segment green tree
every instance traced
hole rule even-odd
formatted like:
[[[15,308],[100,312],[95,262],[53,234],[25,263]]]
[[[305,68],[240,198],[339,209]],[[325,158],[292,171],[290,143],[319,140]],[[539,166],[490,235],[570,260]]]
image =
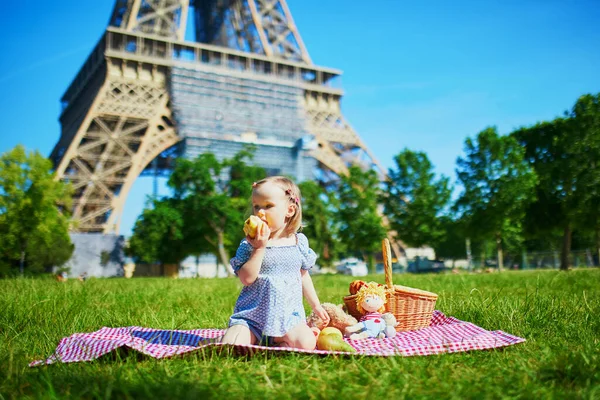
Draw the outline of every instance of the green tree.
[[[382,218],[378,211],[378,201],[381,196],[380,182],[375,171],[371,170],[362,171],[358,166],[350,166],[348,174],[340,176],[340,183],[336,193],[338,202],[336,217],[340,224],[339,238],[347,248],[360,253],[369,264],[370,269],[374,273],[374,264],[373,253],[380,249],[381,241],[386,235],[386,230],[383,225]]]
[[[436,257],[444,259],[463,259],[467,257],[466,250],[466,238],[464,221],[444,215],[440,217],[440,228],[445,234],[439,239],[435,247]]]
[[[248,145],[236,154],[230,159],[223,160],[223,168],[228,172],[227,179],[218,181],[219,190],[226,193],[231,202],[231,206],[236,212],[235,218],[240,215],[244,220],[252,214],[251,204],[252,184],[262,179],[266,176],[266,172],[264,168],[250,164],[254,158],[256,150],[256,146]],[[230,223],[226,228],[225,242],[224,247],[228,254],[233,254],[237,249],[241,240],[245,237],[243,231],[240,227],[243,221],[236,220],[236,222]]]
[[[402,240],[410,246],[418,247],[429,245],[436,248],[446,234],[441,218],[444,212],[448,208],[452,189],[450,187],[448,178],[443,176],[436,180],[433,167],[426,154],[405,149],[394,157],[396,168],[390,168],[386,182],[386,190],[382,198],[385,212],[389,219],[391,226]]]
[[[565,113],[564,117],[517,130],[512,134],[526,148],[526,159],[534,167],[540,182],[536,188],[538,200],[529,208],[527,222],[528,231],[535,237],[546,236],[555,236],[557,231],[561,231],[562,237],[560,264],[562,269],[568,269],[573,230],[578,228],[582,230],[595,232],[597,252],[600,252],[600,234],[598,201],[600,190],[600,94],[595,96],[587,95],[580,97],[570,112]]]
[[[22,275],[26,269],[32,273],[41,272],[53,266],[60,266],[69,259],[73,251],[73,246],[68,235],[71,200],[71,186],[54,179],[51,162],[37,152],[28,152],[20,145],[0,157],[0,263],[4,265],[3,271],[8,272],[17,264]]]
[[[561,255],[561,269],[568,269],[569,264],[568,255],[570,250],[573,225],[578,210],[575,189],[572,183],[576,179],[579,161],[570,157],[571,147],[569,135],[571,121],[567,118],[558,118],[550,122],[542,122],[533,126],[517,130],[511,134],[524,146],[526,159],[535,170],[538,178],[538,183],[536,187],[536,200],[528,207],[526,220],[528,236],[535,238],[556,236],[556,231],[560,229],[562,238]]]
[[[127,253],[137,259],[147,263],[159,262],[163,264],[177,264],[187,256],[185,249],[183,232],[184,220],[179,205],[176,200],[167,198],[162,200],[153,200],[150,207],[146,207],[136,221],[133,229],[133,233],[129,241]]]
[[[224,248],[226,223],[231,219],[242,218],[231,206],[231,202],[225,193],[219,191],[215,179],[221,175],[222,165],[212,153],[205,153],[192,160],[184,159],[179,159],[167,184],[174,190],[174,197],[181,205],[182,214],[185,222],[184,228],[185,248],[188,254],[212,253],[225,265],[228,265]]]
[[[179,159],[167,184],[174,190],[174,196],[182,205],[182,214],[185,222],[184,229],[185,247],[189,255],[207,251],[216,256],[227,269],[228,273],[233,273],[229,263],[229,256],[237,247],[243,236],[242,227],[244,219],[251,214],[249,204],[253,182],[265,176],[264,169],[246,164],[248,160],[252,160],[255,148],[249,147],[230,159],[225,159],[220,163],[212,153],[205,153],[193,160]],[[221,179],[224,173],[227,179]]]
[[[28,243],[26,252],[27,256],[27,269],[32,273],[47,271],[54,266],[60,267],[70,259],[75,248],[74,244],[71,241],[68,231],[68,220],[65,220],[58,224],[54,224],[55,218],[47,219],[44,223],[40,224],[40,231],[44,233],[32,235]]]
[[[147,262],[178,263],[189,255],[214,254],[227,269],[229,273],[233,272],[229,264],[229,254],[235,251],[244,236],[242,228],[244,219],[250,214],[249,203],[253,182],[264,177],[266,172],[262,168],[248,165],[247,161],[252,159],[256,147],[249,146],[230,159],[220,161],[211,153],[205,153],[192,160],[178,159],[175,168],[168,181],[168,185],[173,191],[173,196],[152,202],[152,207],[146,208],[136,222],[129,246],[129,254]]]
[[[465,157],[457,159],[457,172],[458,178],[464,189],[456,203],[457,207],[463,214],[469,236],[480,240],[491,239],[496,242],[497,260],[500,269],[503,264],[503,250],[502,239],[509,234],[515,236],[514,227],[523,219],[527,205],[534,200],[534,191],[537,180],[534,170],[524,159],[524,151],[513,136],[499,136],[495,128],[487,128],[479,133],[475,139],[467,138],[465,142]]]
[[[579,216],[579,224],[580,229],[593,235],[597,260],[595,265],[600,265],[600,92],[594,96],[589,94],[579,97],[570,114],[573,126],[572,131],[577,138],[574,142],[574,152],[577,156],[581,166],[577,178],[577,190],[582,212]]]
[[[309,239],[311,244],[311,248],[319,255],[319,263],[324,266],[331,266],[334,259],[336,259],[341,250],[340,242],[336,239],[337,225],[334,214],[335,210],[331,200],[331,195],[324,190],[319,184],[313,181],[306,181],[299,184],[302,195],[303,225],[304,223],[303,231]]]

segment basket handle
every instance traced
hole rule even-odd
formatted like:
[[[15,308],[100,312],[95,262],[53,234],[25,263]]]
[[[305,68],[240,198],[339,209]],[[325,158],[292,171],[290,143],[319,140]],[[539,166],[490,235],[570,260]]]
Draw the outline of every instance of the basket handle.
[[[390,244],[389,240],[385,237],[382,242],[383,259],[384,263],[385,280],[387,285],[388,289],[393,290],[394,286],[392,280],[392,260]]]

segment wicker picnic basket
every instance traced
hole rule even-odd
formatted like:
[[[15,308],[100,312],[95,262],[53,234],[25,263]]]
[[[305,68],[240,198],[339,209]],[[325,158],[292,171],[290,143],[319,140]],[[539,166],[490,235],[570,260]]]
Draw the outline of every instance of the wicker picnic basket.
[[[392,266],[390,244],[387,238],[382,241],[387,301],[385,305],[385,312],[389,312],[394,315],[398,323],[396,327],[396,331],[407,331],[419,329],[430,325],[433,313],[438,296],[437,294],[418,289],[397,285],[393,285],[392,278]],[[363,315],[357,310],[356,300],[357,294],[344,297],[344,303],[349,314],[359,320]]]

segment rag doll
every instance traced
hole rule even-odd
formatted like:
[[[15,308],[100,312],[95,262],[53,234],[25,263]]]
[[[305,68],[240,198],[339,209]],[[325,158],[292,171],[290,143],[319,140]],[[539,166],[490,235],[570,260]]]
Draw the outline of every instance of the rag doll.
[[[345,332],[346,336],[353,340],[367,338],[377,338],[381,333],[385,331],[386,326],[386,322],[383,318],[382,313],[385,309],[386,298],[385,287],[373,282],[371,282],[362,286],[358,291],[356,295],[356,302],[358,311],[363,315],[357,324],[346,327]]]

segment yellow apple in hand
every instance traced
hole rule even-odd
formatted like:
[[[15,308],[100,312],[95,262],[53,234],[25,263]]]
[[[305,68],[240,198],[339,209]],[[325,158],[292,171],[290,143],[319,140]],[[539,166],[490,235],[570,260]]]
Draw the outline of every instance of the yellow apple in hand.
[[[245,221],[243,229],[244,233],[252,239],[256,238],[257,235],[260,231],[262,224],[266,222],[266,216],[264,211],[260,210],[257,216],[252,215]]]
[[[252,215],[245,221],[243,229],[244,233],[248,236],[253,239],[256,237],[258,230],[260,226],[263,222],[259,217]]]

